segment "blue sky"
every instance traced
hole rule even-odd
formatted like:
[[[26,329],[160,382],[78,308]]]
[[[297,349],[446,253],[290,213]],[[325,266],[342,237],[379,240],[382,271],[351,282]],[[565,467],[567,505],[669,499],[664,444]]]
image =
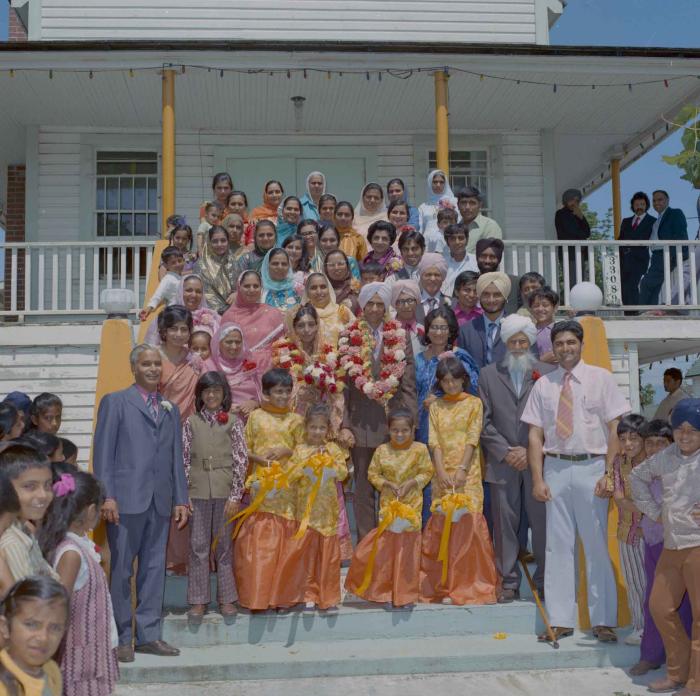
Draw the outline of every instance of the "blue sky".
[[[565,11],[550,32],[551,44],[683,47],[698,47],[700,43],[698,31],[700,24],[700,0],[569,0]],[[642,190],[649,192],[660,187],[670,192],[672,206],[682,208],[688,219],[688,230],[691,237],[698,228],[696,201],[700,192],[693,189],[691,184],[680,179],[680,170],[663,162],[662,155],[675,154],[681,150],[681,131],[673,134],[622,173],[621,180],[623,215],[627,214],[627,202],[635,191]],[[611,205],[611,187],[608,183],[589,196],[587,202],[592,209],[604,214]]]
[[[8,25],[8,15],[9,3],[3,0],[0,4],[0,41],[7,41]]]

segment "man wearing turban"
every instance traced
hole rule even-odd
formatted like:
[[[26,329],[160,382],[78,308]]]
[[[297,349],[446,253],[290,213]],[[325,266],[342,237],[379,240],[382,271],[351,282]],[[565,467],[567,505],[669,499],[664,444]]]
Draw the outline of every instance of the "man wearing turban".
[[[478,271],[482,274],[497,271],[501,263],[504,254],[505,248],[503,241],[499,238],[482,238],[476,244],[476,256]],[[519,299],[518,295],[519,283],[518,276],[510,274],[508,276],[511,282],[511,289],[507,299],[505,310],[507,314],[512,314],[518,311],[518,305]]]
[[[375,490],[366,477],[375,448],[388,440],[387,412],[396,408],[408,409],[416,417],[417,412],[414,359],[411,341],[406,340],[405,355],[399,359],[405,363],[405,368],[392,397],[386,406],[358,387],[353,376],[349,374],[345,398],[345,407],[341,432],[345,440],[352,443],[351,454],[354,467],[354,488],[353,504],[359,540],[377,526],[375,507]],[[366,337],[369,333],[372,352],[371,367],[373,380],[379,378],[384,342],[384,334],[389,317],[392,295],[391,286],[380,281],[366,284],[360,291],[358,300],[363,312],[359,320],[360,332]],[[346,340],[355,345],[351,340],[351,332],[349,328],[341,333],[340,341]]]
[[[481,371],[479,379],[479,395],[484,405],[484,416],[481,444],[486,460],[486,481],[489,485],[496,565],[503,580],[498,603],[509,603],[518,598],[521,578],[518,556],[521,548],[519,530],[523,507],[532,530],[532,548],[537,565],[534,581],[538,591],[543,592],[546,540],[546,519],[545,504],[534,499],[532,492],[532,478],[527,461],[528,425],[519,420],[535,381],[542,375],[552,371],[555,367],[537,361],[530,349],[536,343],[537,330],[531,319],[517,314],[506,316],[501,323],[501,338],[507,351],[503,360],[488,365]]]
[[[481,368],[493,362],[499,362],[505,357],[505,345],[501,337],[501,324],[506,315],[505,308],[507,299],[511,291],[511,281],[508,275],[501,272],[495,271],[482,274],[477,281],[477,294],[484,314],[462,325],[459,335],[458,345],[469,353],[477,364]]]
[[[443,305],[450,306],[451,301],[442,291],[442,287],[448,272],[447,262],[441,253],[430,252],[424,254],[417,267],[421,298],[417,313],[417,320],[422,323],[429,312]]]
[[[567,189],[562,196],[562,207],[555,214],[555,224],[557,239],[561,241],[583,241],[590,238],[591,232],[589,224],[581,208],[582,192],[576,189]],[[574,246],[568,246],[569,288],[573,287],[578,281],[576,274],[576,255]],[[582,280],[587,279],[587,254],[582,254]],[[558,254],[560,267],[563,265],[563,251],[560,247]]]

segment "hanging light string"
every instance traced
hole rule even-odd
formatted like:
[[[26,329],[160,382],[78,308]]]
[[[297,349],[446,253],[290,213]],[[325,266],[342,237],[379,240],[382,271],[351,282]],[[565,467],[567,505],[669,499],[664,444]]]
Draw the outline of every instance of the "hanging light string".
[[[14,67],[7,70],[0,70],[0,74],[7,72],[11,77],[20,72],[49,73],[50,78],[62,74],[86,74],[93,77],[103,73],[128,72],[129,77],[134,77],[136,73],[151,72],[163,70],[175,70],[185,75],[188,70],[197,71],[218,72],[221,79],[228,74],[245,75],[258,75],[267,73],[269,77],[284,76],[289,79],[294,75],[301,75],[306,79],[309,74],[319,74],[327,78],[349,76],[361,76],[368,80],[375,76],[380,83],[383,76],[404,80],[423,74],[443,71],[477,78],[481,83],[488,80],[513,84],[545,87],[555,93],[562,89],[626,89],[631,93],[635,87],[659,85],[669,89],[672,82],[694,79],[700,79],[700,75],[687,74],[623,82],[569,82],[536,80],[471,70],[459,67],[442,65],[429,67],[424,66],[400,69],[389,68],[369,69],[364,68],[336,70],[326,66],[302,67],[248,68],[236,68],[212,65],[179,63],[165,63],[156,65],[134,67],[66,68]]]

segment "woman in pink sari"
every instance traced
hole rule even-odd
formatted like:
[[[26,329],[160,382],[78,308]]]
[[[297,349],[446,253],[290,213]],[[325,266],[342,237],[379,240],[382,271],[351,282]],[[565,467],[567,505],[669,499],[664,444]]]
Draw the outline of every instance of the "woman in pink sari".
[[[282,312],[262,302],[263,290],[261,276],[255,271],[246,271],[239,278],[235,302],[222,316],[221,326],[231,323],[238,325],[241,330],[252,359],[256,363],[259,376],[268,370],[271,364],[271,344],[284,333],[284,316]]]
[[[222,372],[231,388],[232,410],[240,415],[244,422],[252,410],[258,406],[261,400],[260,380],[261,376],[251,353],[246,347],[245,337],[242,328],[238,325],[224,321],[211,341],[211,357],[206,361],[204,369]]]
[[[182,305],[172,305],[165,308],[158,318],[158,326],[160,342],[158,347],[162,358],[162,373],[159,391],[165,399],[178,407],[182,423],[195,412],[195,388],[202,369],[202,362],[198,355],[190,352],[189,343],[193,325],[192,313]],[[189,526],[179,531],[174,522],[171,522],[166,557],[166,567],[176,574],[186,574],[189,551]]]

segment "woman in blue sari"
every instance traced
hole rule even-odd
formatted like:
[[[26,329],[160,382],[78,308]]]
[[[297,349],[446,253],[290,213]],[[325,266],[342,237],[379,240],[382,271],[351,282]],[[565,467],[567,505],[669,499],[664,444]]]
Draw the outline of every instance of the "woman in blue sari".
[[[425,332],[424,341],[427,347],[424,351],[415,356],[417,402],[418,406],[418,425],[415,439],[428,445],[429,433],[429,408],[431,403],[443,393],[436,386],[435,374],[440,359],[446,353],[451,353],[463,363],[470,380],[470,393],[478,397],[478,382],[479,368],[468,352],[456,346],[459,329],[458,321],[452,309],[442,304],[436,309],[429,312],[425,319]],[[423,525],[430,516],[431,494],[429,485],[424,489],[423,504]]]
[[[262,262],[261,275],[263,283],[264,301],[268,305],[283,311],[290,309],[295,309],[300,302],[300,297],[295,287],[294,278],[294,272],[287,252],[281,248],[274,248],[269,251]]]
[[[302,217],[302,204],[300,199],[295,196],[289,196],[284,199],[279,213],[277,227],[277,244],[281,245],[287,238],[296,233],[298,225]]]

